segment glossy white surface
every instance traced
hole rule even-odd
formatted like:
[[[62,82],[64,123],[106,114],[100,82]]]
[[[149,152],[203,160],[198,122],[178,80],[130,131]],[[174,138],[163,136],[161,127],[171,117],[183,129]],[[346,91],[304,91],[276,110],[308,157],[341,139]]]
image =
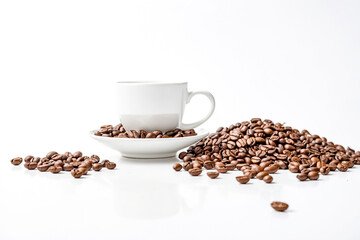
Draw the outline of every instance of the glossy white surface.
[[[194,136],[183,137],[179,138],[158,138],[139,139],[131,138],[112,138],[108,137],[96,136],[93,134],[98,130],[94,130],[89,133],[90,137],[110,148],[119,152],[125,157],[134,158],[158,158],[171,157],[176,155],[176,152],[197,142],[208,135],[210,133],[206,130],[201,128],[194,130],[198,133]]]
[[[103,170],[99,172],[91,172],[86,177],[79,179],[72,178],[69,173],[55,174],[26,170],[22,167],[14,167],[6,161],[1,161],[0,187],[2,196],[0,202],[0,239],[148,239],[256,239],[260,238],[275,239],[357,239],[359,235],[357,228],[359,223],[360,201],[358,186],[360,179],[360,171],[359,167],[344,173],[335,172],[328,176],[321,176],[319,181],[299,182],[294,175],[287,171],[274,174],[274,183],[268,184],[254,179],[245,185],[240,185],[235,179],[239,171],[224,174],[214,180],[208,178],[204,172],[198,177],[192,177],[186,171],[176,172],[171,168],[176,159],[165,159],[154,161],[121,159],[118,154],[107,155],[118,164],[116,170]],[[290,206],[286,213],[275,212],[270,206],[272,200],[286,201]]]

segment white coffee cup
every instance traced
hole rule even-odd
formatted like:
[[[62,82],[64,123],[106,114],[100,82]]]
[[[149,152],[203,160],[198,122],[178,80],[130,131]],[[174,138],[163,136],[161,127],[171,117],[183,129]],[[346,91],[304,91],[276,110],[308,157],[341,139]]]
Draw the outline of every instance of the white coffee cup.
[[[213,113],[215,108],[215,100],[212,94],[206,91],[188,92],[187,87],[187,82],[154,82],[156,81],[146,82],[137,81],[135,82],[117,82],[118,108],[119,118],[125,129],[138,131],[142,129],[148,131],[160,130],[165,131],[177,128],[185,130],[194,128],[208,120]],[[211,104],[210,110],[205,117],[194,123],[186,124],[182,122],[185,105],[190,102],[191,98],[198,94],[205,95],[210,100]]]

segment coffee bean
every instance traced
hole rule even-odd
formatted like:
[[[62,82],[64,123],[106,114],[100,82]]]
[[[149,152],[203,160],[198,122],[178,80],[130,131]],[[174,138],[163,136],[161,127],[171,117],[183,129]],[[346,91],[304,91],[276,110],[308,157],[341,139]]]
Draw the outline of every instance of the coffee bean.
[[[217,166],[219,167],[215,167],[215,168],[218,172],[224,174],[225,172],[226,174],[228,170],[227,169],[225,166]]]
[[[212,178],[213,179],[217,178],[219,176],[219,172],[211,171],[213,172],[207,172],[208,177]]]
[[[27,162],[28,163],[34,160],[34,156],[30,155],[29,155],[24,158],[24,162]]]
[[[18,157],[11,159],[11,163],[14,165],[20,165],[22,163],[23,159],[21,157]]]
[[[43,172],[47,171],[50,166],[47,164],[39,164],[41,165],[37,165],[37,169],[42,172]]]
[[[236,179],[239,183],[244,184],[248,183],[250,179],[250,177],[248,176],[237,176]]]
[[[72,154],[74,158],[78,158],[82,157],[82,152],[78,151]]]
[[[92,162],[95,163],[99,163],[100,161],[100,157],[97,155],[93,155],[90,157]]]
[[[82,175],[87,175],[89,169],[88,168],[79,166],[76,170],[80,172]]]
[[[73,169],[73,165],[69,163],[65,163],[63,166],[63,170],[66,171],[71,171]]]
[[[210,170],[214,168],[215,167],[215,163],[212,161],[205,161],[204,164],[204,168],[208,170]]]
[[[103,165],[99,163],[95,163],[92,165],[92,169],[96,171],[100,171],[102,169]]]
[[[111,161],[108,160],[106,159],[104,160],[103,160],[99,163],[102,164],[103,167],[106,167],[106,164]]]
[[[330,171],[330,168],[326,166],[324,166],[320,168],[320,173],[323,175],[328,175]]]
[[[317,180],[319,177],[319,172],[317,171],[310,171],[308,174],[308,178],[311,180]]]
[[[60,172],[61,170],[62,172],[62,167],[58,166],[50,166],[48,169],[49,172],[56,174]]]
[[[180,171],[182,169],[182,165],[180,163],[176,163],[173,165],[173,169],[176,171]]]
[[[274,210],[282,212],[287,210],[289,206],[287,203],[276,201],[275,201],[271,203],[271,206]]]
[[[346,172],[347,170],[347,169],[342,163],[338,163],[340,164],[337,164],[337,169],[342,172]]]
[[[46,158],[50,159],[54,156],[58,154],[56,151],[50,151],[46,156]]]
[[[189,174],[193,176],[197,176],[201,174],[202,172],[202,170],[198,168],[194,168],[189,170]]]
[[[297,175],[297,177],[300,181],[304,181],[308,178],[308,174],[306,173],[301,173]]]
[[[188,171],[193,168],[193,163],[191,162],[185,162],[183,165],[183,169],[186,171]]]
[[[116,163],[112,162],[107,162],[105,166],[106,168],[110,169],[114,169],[116,167]]]
[[[225,166],[228,171],[231,171],[235,169],[236,168],[236,164],[228,164]]]
[[[182,159],[188,154],[186,152],[182,152],[179,154],[179,158]]]
[[[24,167],[28,169],[29,170],[33,170],[37,168],[37,163],[35,162],[26,162],[24,165]]]
[[[267,183],[271,183],[273,181],[273,177],[271,175],[267,175],[263,177],[263,181]]]
[[[256,178],[260,180],[264,180],[262,179],[267,175],[269,175],[269,172],[265,171],[261,171],[263,172],[260,172],[256,174]]]
[[[82,176],[82,172],[77,169],[72,169],[71,171],[71,175],[75,178],[80,178]]]
[[[273,174],[277,172],[279,168],[277,165],[272,165],[267,167],[265,169],[263,169],[271,174]]]

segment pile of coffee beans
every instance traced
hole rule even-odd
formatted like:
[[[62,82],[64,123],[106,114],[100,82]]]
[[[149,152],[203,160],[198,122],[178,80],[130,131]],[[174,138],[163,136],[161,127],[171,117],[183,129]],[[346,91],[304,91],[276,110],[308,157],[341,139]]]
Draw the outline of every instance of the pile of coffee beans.
[[[183,164],[177,163],[172,167],[177,171],[183,169],[193,176],[199,176],[203,168],[210,170],[215,170],[219,173],[225,173],[237,169],[243,172],[243,176],[237,176],[236,179],[239,183],[245,184],[252,178],[256,178],[270,184],[274,180],[271,175],[281,169],[287,169],[293,173],[297,173],[297,177],[300,181],[311,180],[317,180],[320,174],[326,175],[331,171],[338,171],[345,172],[348,168],[352,168],[355,164],[360,165],[360,151],[355,152],[353,149],[344,147],[329,141],[326,138],[311,134],[306,130],[300,131],[291,127],[278,123],[274,123],[270,120],[262,120],[259,118],[254,118],[249,121],[238,123],[225,128],[221,127],[215,132],[179,154],[179,158],[183,160]],[[215,172],[208,172],[209,178],[217,178]]]
[[[52,151],[45,156],[41,158],[30,155],[24,158],[24,167],[31,171],[36,169],[42,172],[48,171],[55,174],[64,171],[70,171],[72,176],[75,178],[79,178],[83,175],[87,175],[88,171],[92,170],[99,171],[105,167],[108,169],[113,169],[117,166],[115,163],[108,160],[104,160],[100,161],[100,157],[96,155],[88,156],[84,156],[82,152],[78,151],[73,153],[67,152],[63,154],[59,154],[58,152]],[[20,165],[23,161],[23,157],[16,157],[11,160],[12,165]]]
[[[95,132],[94,135],[99,136],[107,137],[126,138],[173,138],[184,137],[193,136],[197,135],[197,134],[194,129],[184,130],[179,129],[177,128],[172,130],[166,131],[164,134],[162,131],[158,130],[150,132],[148,132],[144,130],[137,131],[133,130],[131,130],[127,132],[121,123],[115,126],[111,125],[105,125],[101,126],[99,131]]]

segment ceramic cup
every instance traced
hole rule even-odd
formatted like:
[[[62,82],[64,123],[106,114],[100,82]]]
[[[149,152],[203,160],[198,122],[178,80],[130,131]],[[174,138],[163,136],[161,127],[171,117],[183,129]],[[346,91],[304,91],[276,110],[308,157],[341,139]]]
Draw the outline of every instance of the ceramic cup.
[[[120,121],[126,130],[142,130],[151,131],[158,130],[165,131],[177,128],[183,129],[185,130],[194,128],[205,122],[213,113],[215,106],[215,101],[213,95],[209,92],[205,91],[191,92],[187,91],[187,82],[178,82],[174,83],[170,82],[137,82],[117,82],[118,110]],[[191,98],[198,94],[205,95],[210,100],[211,106],[207,114],[201,120],[189,124],[185,124],[182,122],[185,106],[190,102]]]

